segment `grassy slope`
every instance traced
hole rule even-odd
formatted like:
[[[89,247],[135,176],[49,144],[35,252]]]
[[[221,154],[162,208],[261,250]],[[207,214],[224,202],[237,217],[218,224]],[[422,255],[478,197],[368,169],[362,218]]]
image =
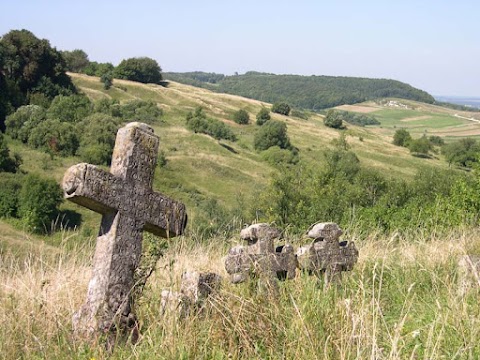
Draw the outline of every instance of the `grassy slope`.
[[[343,359],[366,358],[478,358],[480,351],[477,340],[480,334],[478,290],[471,291],[463,298],[458,297],[456,260],[470,244],[480,244],[479,233],[453,233],[441,239],[426,234],[406,239],[371,237],[357,241],[361,256],[359,263],[347,277],[340,289],[321,290],[313,278],[302,276],[282,285],[280,296],[274,300],[259,297],[247,286],[226,285],[207,307],[209,316],[192,317],[183,322],[173,322],[159,312],[161,288],[178,288],[181,273],[185,270],[214,270],[226,276],[221,259],[235,239],[211,239],[207,245],[194,244],[190,238],[173,239],[138,308],[143,337],[138,345],[118,348],[112,358],[302,358],[334,358]],[[246,108],[252,120],[263,103],[173,83],[167,88],[124,81],[114,81],[126,91],[114,87],[106,92],[97,78],[73,75],[76,84],[92,98],[112,97],[122,101],[135,98],[155,100],[165,111],[165,123],[154,126],[169,161],[167,168],[157,169],[154,187],[186,202],[191,210],[199,191],[203,196],[217,198],[227,206],[235,207],[237,194],[252,195],[257,188],[266,184],[273,169],[264,163],[251,147],[255,125],[241,127],[228,120],[237,108]],[[103,358],[107,356],[100,347],[87,347],[71,339],[71,316],[84,300],[99,216],[66,203],[82,214],[88,225],[86,230],[57,233],[52,239],[28,235],[4,222],[0,222],[0,352],[4,358]],[[391,137],[380,132],[351,126],[347,131],[349,143],[364,163],[384,170],[393,176],[411,176],[425,163],[444,166],[439,160],[422,160],[411,157],[407,150],[390,145]],[[308,121],[275,115],[276,119],[286,121],[293,144],[298,147],[304,160],[321,164],[323,151],[338,134],[336,130],[325,128],[319,115],[312,116]],[[184,127],[184,115],[198,105],[203,106],[209,115],[229,123],[239,136],[239,141],[224,143],[236,151],[232,152],[207,136],[189,133]],[[24,156],[24,169],[50,175],[59,180],[67,167],[79,161],[75,158],[54,159],[14,143],[14,148]],[[292,239],[298,245],[301,239]]]
[[[167,166],[156,170],[154,185],[155,189],[185,202],[189,211],[190,220],[195,220],[197,202],[207,199],[215,199],[228,208],[232,209],[249,202],[269,181],[271,174],[277,170],[261,160],[260,156],[253,148],[253,136],[258,127],[254,123],[257,112],[264,106],[269,108],[269,104],[233,95],[215,93],[208,90],[172,82],[166,87],[150,84],[146,85],[123,80],[115,80],[111,90],[104,90],[99,78],[76,74],[70,74],[78,87],[93,100],[112,98],[121,101],[140,99],[155,101],[164,111],[164,122],[153,126],[160,139],[160,148],[165,154],[168,161]],[[406,149],[391,145],[393,130],[393,124],[389,130],[388,125],[381,128],[364,128],[348,125],[347,140],[364,165],[374,167],[391,176],[411,178],[424,164],[445,167],[445,163],[437,159],[426,160],[412,157]],[[324,127],[322,115],[312,114],[308,120],[274,114],[271,118],[287,122],[289,135],[294,146],[298,147],[303,161],[322,167],[324,150],[332,146],[330,141],[339,137],[340,131]],[[205,135],[195,134],[185,129],[185,115],[198,106],[202,106],[207,114],[227,123],[239,137],[238,142],[218,141]],[[54,177],[59,183],[67,167],[81,161],[77,157],[50,159],[48,155],[28,148],[19,143],[12,142],[12,149],[21,154],[24,160],[23,169]],[[81,213],[86,233],[95,235],[99,220],[99,215],[66,202],[64,207]],[[231,121],[232,115],[238,108],[249,111],[251,124],[242,126]],[[423,114],[430,108],[432,113],[451,110],[415,103],[418,110],[408,110],[407,117]],[[367,103],[363,106],[375,107],[373,114],[382,113],[391,122],[388,117],[402,111],[382,108],[373,103]],[[46,238],[49,243],[58,244],[59,239]]]

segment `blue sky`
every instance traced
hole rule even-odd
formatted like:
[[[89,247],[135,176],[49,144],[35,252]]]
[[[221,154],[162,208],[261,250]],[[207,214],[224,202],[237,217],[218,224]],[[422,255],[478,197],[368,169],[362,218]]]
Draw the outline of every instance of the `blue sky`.
[[[92,60],[117,64],[124,58],[146,56],[156,59],[164,71],[205,71],[229,74],[251,70],[279,73],[391,78],[403,81],[437,95],[480,96],[480,0],[357,1],[349,0],[241,1],[180,1],[141,0],[133,1],[44,1],[0,0],[0,35],[12,29],[28,29],[38,37],[48,39],[52,45],[61,50],[84,49]]]

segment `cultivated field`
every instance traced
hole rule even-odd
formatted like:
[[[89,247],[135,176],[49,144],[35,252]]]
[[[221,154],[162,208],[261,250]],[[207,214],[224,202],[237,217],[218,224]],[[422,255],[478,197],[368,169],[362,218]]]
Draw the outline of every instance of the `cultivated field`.
[[[419,103],[414,101],[402,100],[397,99],[393,101],[380,103],[370,102],[354,105],[345,105],[336,107],[336,109],[372,115],[381,122],[380,126],[369,127],[372,131],[389,136],[392,136],[397,129],[401,128],[405,128],[413,135],[418,137],[424,134],[429,135],[437,135],[445,138],[449,140],[464,137],[480,136],[480,113],[470,112],[464,112],[428,104]]]

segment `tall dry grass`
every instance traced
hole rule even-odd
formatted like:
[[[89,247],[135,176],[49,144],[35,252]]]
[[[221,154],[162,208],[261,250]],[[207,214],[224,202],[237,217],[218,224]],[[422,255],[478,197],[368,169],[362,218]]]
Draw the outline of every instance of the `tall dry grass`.
[[[207,244],[194,244],[190,238],[173,239],[155,274],[151,278],[136,309],[141,323],[141,339],[136,345],[127,344],[117,347],[113,354],[106,353],[101,345],[93,346],[76,342],[71,333],[71,316],[84,300],[90,269],[90,250],[80,249],[73,251],[61,248],[53,257],[50,249],[21,258],[9,253],[1,253],[0,276],[0,355],[6,359],[29,358],[65,359],[116,358],[121,359],[234,358],[311,359],[480,359],[480,290],[472,286],[464,295],[459,294],[457,260],[471,248],[479,248],[480,236],[479,231],[472,229],[434,235],[417,234],[405,239],[396,234],[388,236],[374,234],[364,239],[357,239],[361,259],[354,270],[344,276],[341,285],[325,289],[316,278],[300,274],[293,280],[282,283],[277,297],[257,293],[255,282],[233,286],[226,281],[219,292],[210,298],[202,312],[180,319],[160,311],[160,292],[166,288],[177,289],[184,270],[213,270],[225,276],[222,260],[228,247],[224,239],[214,239]]]

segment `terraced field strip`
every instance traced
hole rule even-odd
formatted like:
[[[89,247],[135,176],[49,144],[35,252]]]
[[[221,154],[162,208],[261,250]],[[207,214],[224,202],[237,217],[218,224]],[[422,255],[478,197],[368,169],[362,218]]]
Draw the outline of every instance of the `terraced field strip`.
[[[362,105],[340,105],[342,106],[337,106],[335,109],[346,111],[361,113],[370,113],[381,110],[383,108],[379,107],[374,107]]]

